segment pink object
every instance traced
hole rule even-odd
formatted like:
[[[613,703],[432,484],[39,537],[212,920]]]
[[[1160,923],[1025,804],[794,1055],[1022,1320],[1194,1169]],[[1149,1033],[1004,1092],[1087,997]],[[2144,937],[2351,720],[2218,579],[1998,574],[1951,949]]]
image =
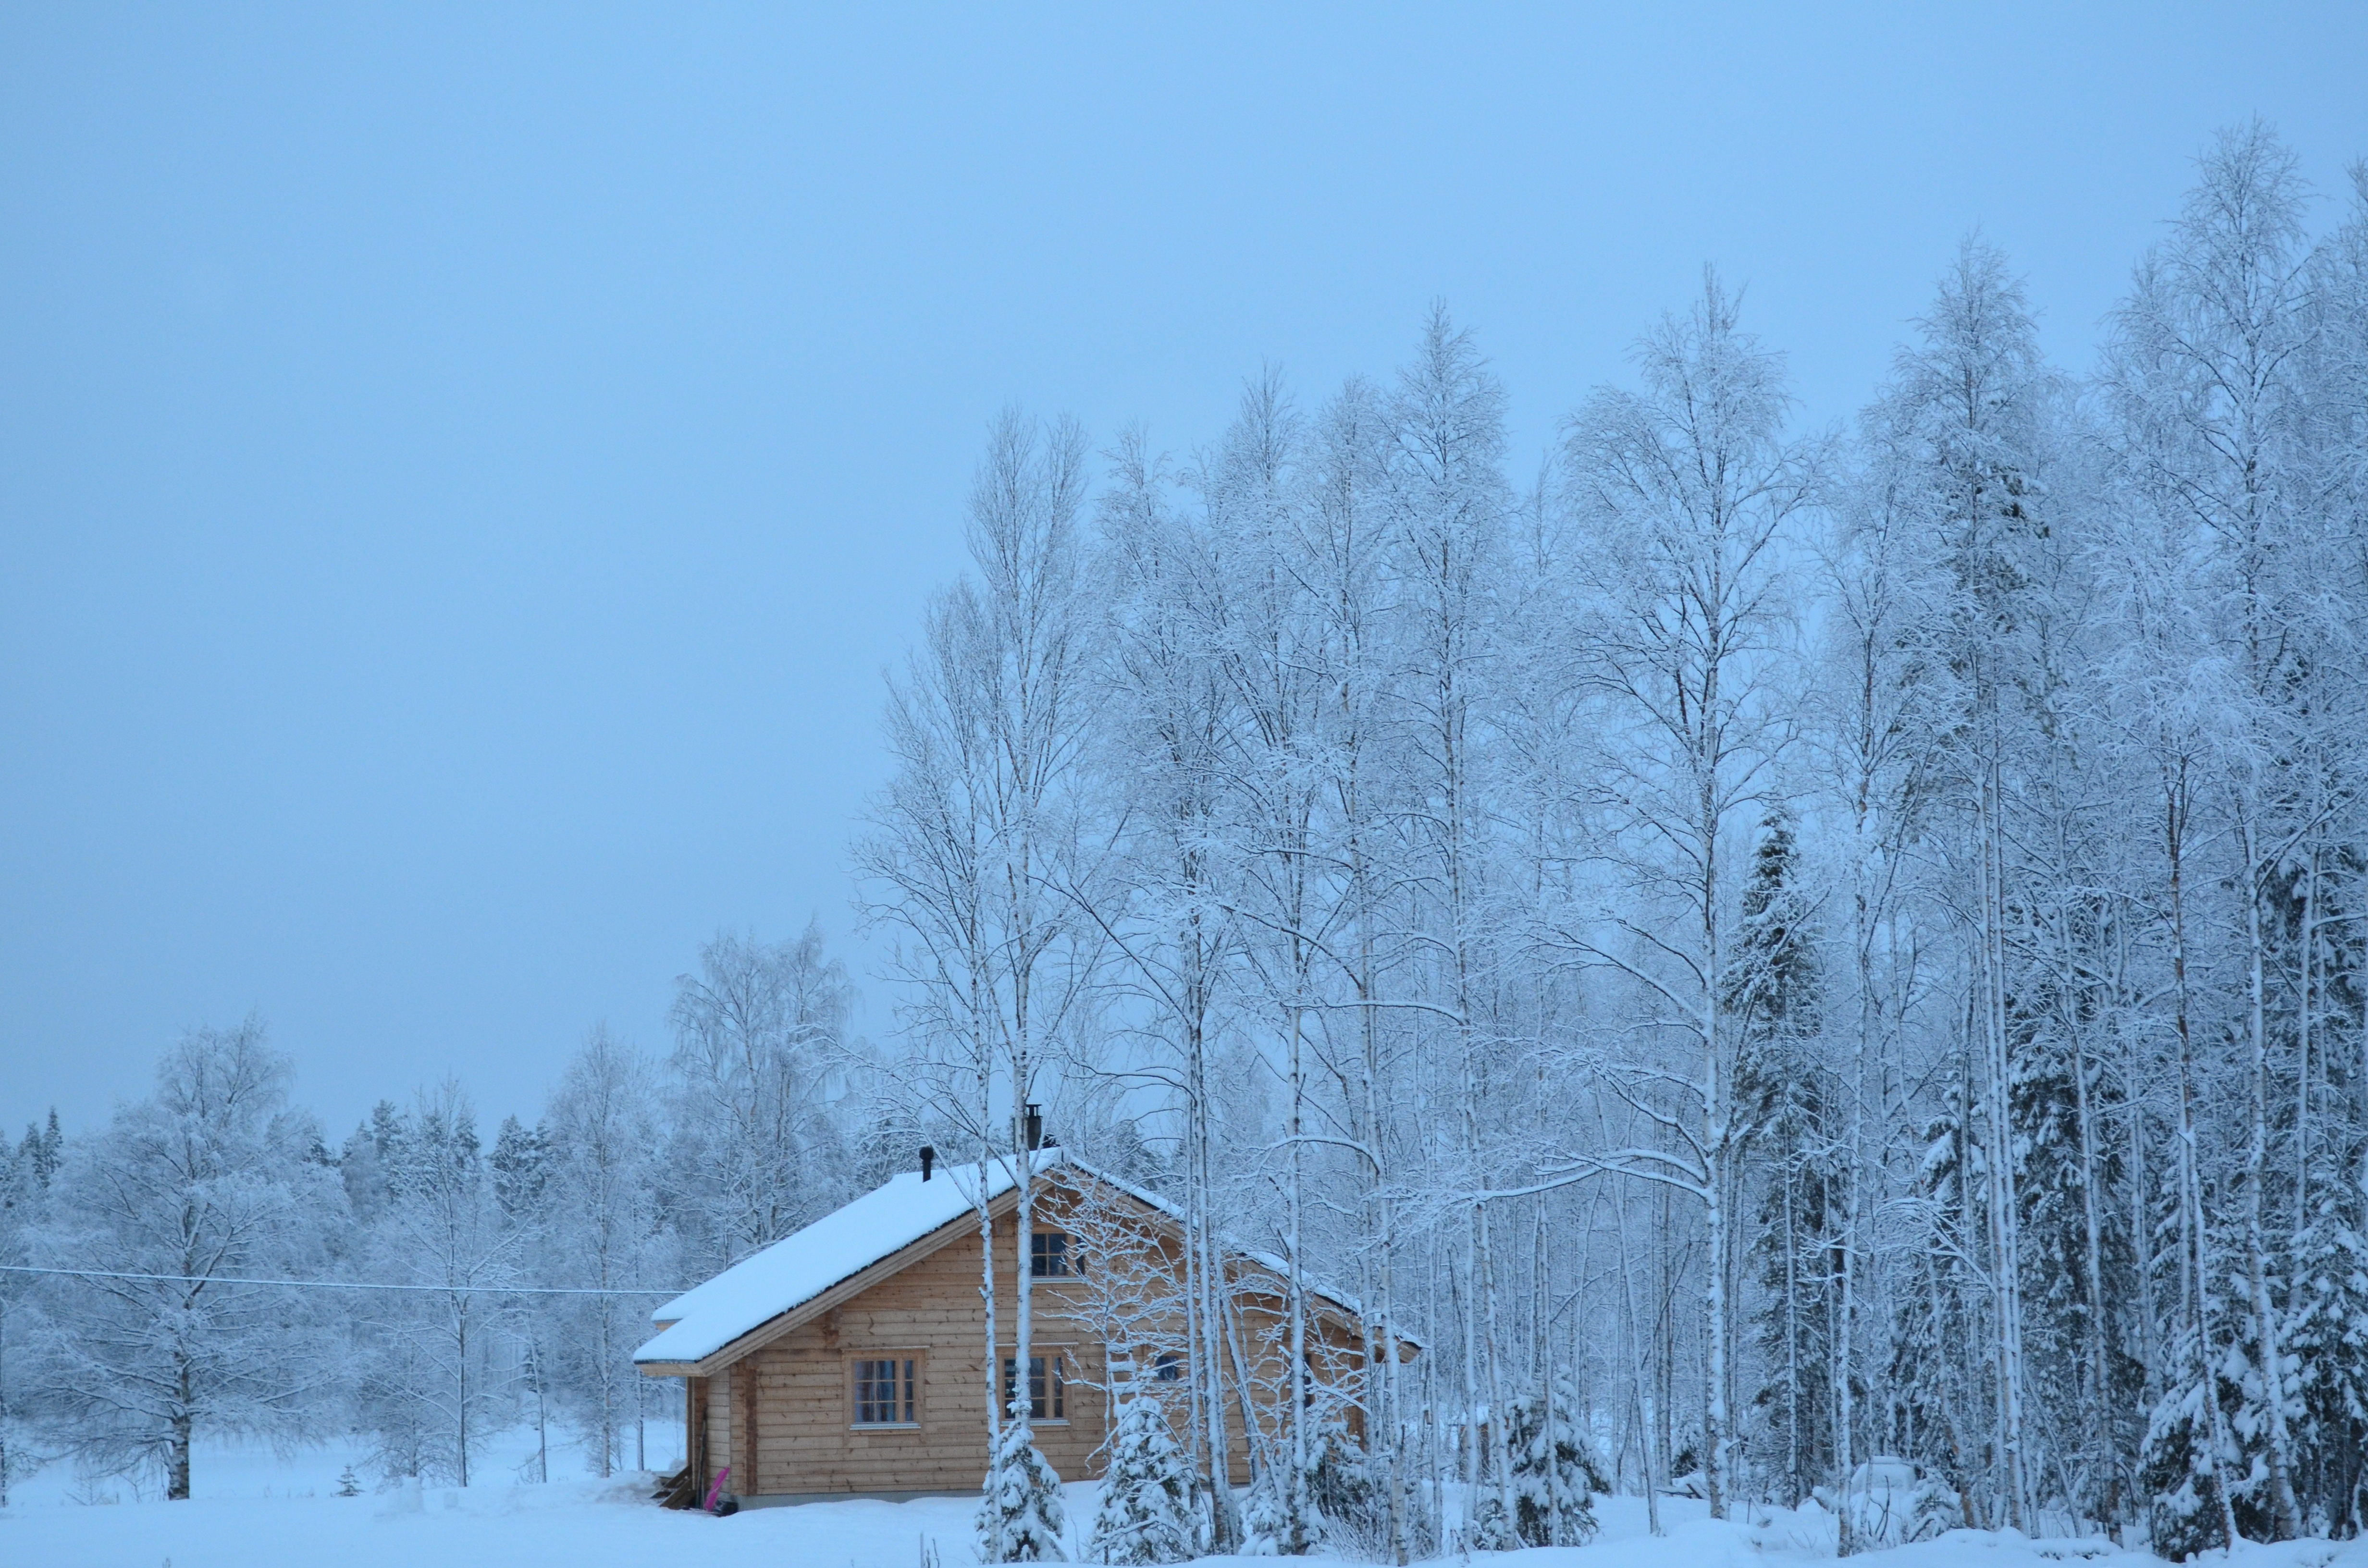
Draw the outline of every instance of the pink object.
[[[705,1511],[715,1513],[724,1483],[731,1473],[730,1466],[726,1466],[719,1471],[712,1485],[705,1503]]]

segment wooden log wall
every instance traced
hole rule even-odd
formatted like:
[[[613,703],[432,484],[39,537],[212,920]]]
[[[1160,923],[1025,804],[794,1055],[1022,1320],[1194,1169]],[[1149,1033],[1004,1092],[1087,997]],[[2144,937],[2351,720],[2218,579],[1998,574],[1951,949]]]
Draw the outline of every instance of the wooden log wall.
[[[987,1397],[991,1387],[984,1340],[975,1228],[877,1285],[691,1385],[686,1406],[692,1421],[706,1419],[710,1467],[700,1494],[722,1462],[733,1466],[727,1491],[761,1496],[976,1492],[988,1458]],[[1069,1315],[1076,1282],[1042,1281],[1035,1289],[1034,1353],[1065,1358],[1063,1419],[1035,1422],[1036,1446],[1065,1481],[1098,1477],[1108,1430],[1105,1349],[1088,1327]],[[856,1426],[853,1381],[858,1360],[917,1361],[916,1421],[910,1426]],[[1244,1302],[1242,1341],[1256,1381],[1279,1389],[1284,1363],[1266,1330],[1281,1323],[1283,1302],[1253,1299]],[[1012,1353],[1016,1315],[1014,1216],[1006,1213],[995,1225],[999,1361]],[[1312,1337],[1320,1378],[1350,1378],[1361,1358],[1354,1331],[1338,1323],[1315,1323]],[[1231,1359],[1224,1369],[1233,1481],[1247,1485],[1251,1470]],[[1067,1199],[1053,1189],[1037,1213],[1037,1230],[1061,1230]],[[1269,1400],[1257,1411],[1262,1433],[1279,1433],[1281,1411]],[[1179,1445],[1189,1443],[1181,1397],[1172,1403]],[[1163,1240],[1162,1252],[1180,1278],[1181,1248]]]

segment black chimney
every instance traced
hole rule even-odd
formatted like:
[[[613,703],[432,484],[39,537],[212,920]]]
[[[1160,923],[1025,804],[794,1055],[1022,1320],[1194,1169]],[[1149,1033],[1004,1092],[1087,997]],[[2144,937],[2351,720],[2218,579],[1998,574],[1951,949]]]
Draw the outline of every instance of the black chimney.
[[[1042,1119],[1040,1104],[1030,1103],[1025,1106],[1025,1143],[1027,1150],[1033,1152],[1042,1145]]]
[[[921,1180],[926,1183],[931,1179],[932,1169],[936,1155],[934,1146],[924,1144],[919,1151]]]

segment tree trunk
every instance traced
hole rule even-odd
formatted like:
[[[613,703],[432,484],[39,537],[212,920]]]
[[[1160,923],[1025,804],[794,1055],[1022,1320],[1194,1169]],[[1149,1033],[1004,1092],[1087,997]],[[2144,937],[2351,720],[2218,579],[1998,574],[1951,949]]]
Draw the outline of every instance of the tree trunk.
[[[1303,1011],[1294,1005],[1290,1020],[1290,1069],[1292,1095],[1288,1204],[1290,1250],[1288,1354],[1292,1364],[1285,1386],[1288,1407],[1290,1473],[1286,1488],[1294,1530],[1306,1517],[1307,1437],[1304,1425],[1309,1390],[1306,1381],[1305,1299],[1303,1265],[1303,1123],[1305,1097],[1303,1066]]]
[[[1508,1419],[1499,1369],[1499,1336],[1494,1274],[1492,1236],[1486,1204],[1474,1204],[1474,1215],[1484,1323],[1486,1378],[1489,1410],[1485,1459],[1494,1463],[1497,1493],[1507,1528],[1514,1528],[1516,1517],[1511,1492]]]
[[[2120,1526],[2122,1478],[2119,1447],[2113,1440],[2113,1416],[2108,1403],[2106,1344],[2106,1304],[2101,1275],[2101,1221],[2097,1191],[2097,1141],[2094,1116],[2088,1086],[2087,1058],[2077,1031],[2071,1037],[2072,1062],[2078,1127],[2084,1229],[2083,1262],[2089,1322],[2086,1341],[2089,1393],[2087,1401],[2097,1458],[2111,1472],[2105,1510],[2118,1539]],[[2067,963],[2064,978],[2068,984],[2075,978]]]
[[[1729,1429],[1727,1397],[1730,1325],[1727,1256],[1730,1246],[1726,1183],[1732,1158],[1725,1136],[1727,1110],[1715,1025],[1716,1005],[1714,994],[1706,1010],[1707,1146],[1712,1153],[1704,1187],[1707,1229],[1707,1277],[1704,1431],[1702,1463],[1711,1517],[1725,1518],[1727,1515],[1725,1449]]]
[[[2264,1217],[2268,1167],[2268,1122],[2271,1088],[2265,1013],[2264,937],[2260,913],[2260,894],[2259,866],[2249,819],[2240,830],[2248,871],[2247,905],[2248,1031],[2250,1049],[2251,1124],[2247,1153],[2246,1250],[2267,1422],[2270,1502],[2279,1540],[2291,1540],[2300,1534],[2299,1512],[2294,1490],[2292,1451],[2284,1391],[2284,1372],[2278,1320],[2272,1301]]]
[[[1656,1538],[1663,1534],[1658,1506],[1655,1463],[1656,1406],[1649,1367],[1645,1362],[1641,1319],[1637,1313],[1627,1231],[1627,1194],[1623,1189],[1615,1196],[1613,1208],[1622,1289],[1622,1309],[1631,1377],[1634,1406],[1639,1425],[1638,1445],[1649,1531]]]
[[[2188,808],[2182,764],[2169,791],[2166,809],[2176,1035],[2179,1045],[2179,1120],[2177,1139],[2181,1214],[2183,1289],[2194,1348],[2194,1369],[2206,1415],[2205,1474],[2218,1504],[2227,1549],[2233,1553],[2238,1537],[2231,1492],[2219,1472],[2219,1456],[2226,1449],[2226,1435],[2210,1342],[2208,1235],[2203,1204],[2193,1111],[2193,1065],[2183,920],[2183,856]]]
[[[1982,909],[1977,930],[1981,956],[1977,974],[1987,1092],[1987,1210],[1991,1235],[2001,1499],[2009,1526],[2023,1528],[2030,1499],[2024,1442],[2018,1206],[2014,1176],[2015,1156],[2010,1104],[2011,1054],[2008,1026],[2004,927],[2005,909],[2002,791],[1995,757],[1985,765],[1977,848],[1982,867],[1976,888]]]
[[[167,1460],[166,1499],[185,1501],[191,1497],[191,1454],[194,1420],[194,1381],[188,1358],[185,1354],[176,1358],[176,1401],[170,1419],[170,1437]]]
[[[982,1070],[980,1090],[980,1143],[976,1198],[981,1244],[982,1278],[981,1288],[985,1333],[985,1367],[990,1391],[985,1401],[990,1457],[999,1452],[1002,1413],[997,1323],[997,1291],[994,1275],[991,1208],[988,1199],[993,1155],[986,1130],[990,1125],[985,1071]]]

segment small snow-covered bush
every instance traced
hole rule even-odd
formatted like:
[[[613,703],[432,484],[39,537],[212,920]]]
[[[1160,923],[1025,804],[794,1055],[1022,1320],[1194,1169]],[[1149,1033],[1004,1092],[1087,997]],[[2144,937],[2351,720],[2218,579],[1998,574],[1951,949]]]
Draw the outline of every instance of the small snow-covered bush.
[[[1937,1479],[1921,1474],[1914,1465],[1898,1458],[1876,1457],[1856,1467],[1848,1487],[1838,1495],[1832,1488],[1817,1488],[1814,1496],[1844,1522],[1853,1551],[1873,1551],[1930,1540],[1964,1523],[1959,1494]]]
[[[1499,1495],[1492,1483],[1484,1483],[1477,1493],[1463,1540],[1465,1550],[1474,1552],[1509,1551],[1520,1549],[1524,1544],[1512,1519],[1508,1518]]]
[[[1303,1554],[1307,1547],[1294,1529],[1283,1470],[1270,1464],[1259,1467],[1242,1506],[1242,1541],[1238,1555],[1257,1557]]]
[[[2192,1379],[2166,1393],[2154,1412],[2141,1451],[2140,1484],[2148,1497],[2148,1542],[2157,1555],[2178,1562],[2227,1544],[2226,1511],[2217,1487],[2224,1473],[2237,1469],[2239,1456],[2233,1452],[2214,1453],[2203,1381]]]
[[[1353,1440],[1344,1421],[1335,1418],[1325,1421],[1316,1431],[1310,1458],[1305,1492],[1322,1538],[1346,1555],[1381,1561],[1390,1558],[1388,1499],[1385,1471],[1376,1459]]]

